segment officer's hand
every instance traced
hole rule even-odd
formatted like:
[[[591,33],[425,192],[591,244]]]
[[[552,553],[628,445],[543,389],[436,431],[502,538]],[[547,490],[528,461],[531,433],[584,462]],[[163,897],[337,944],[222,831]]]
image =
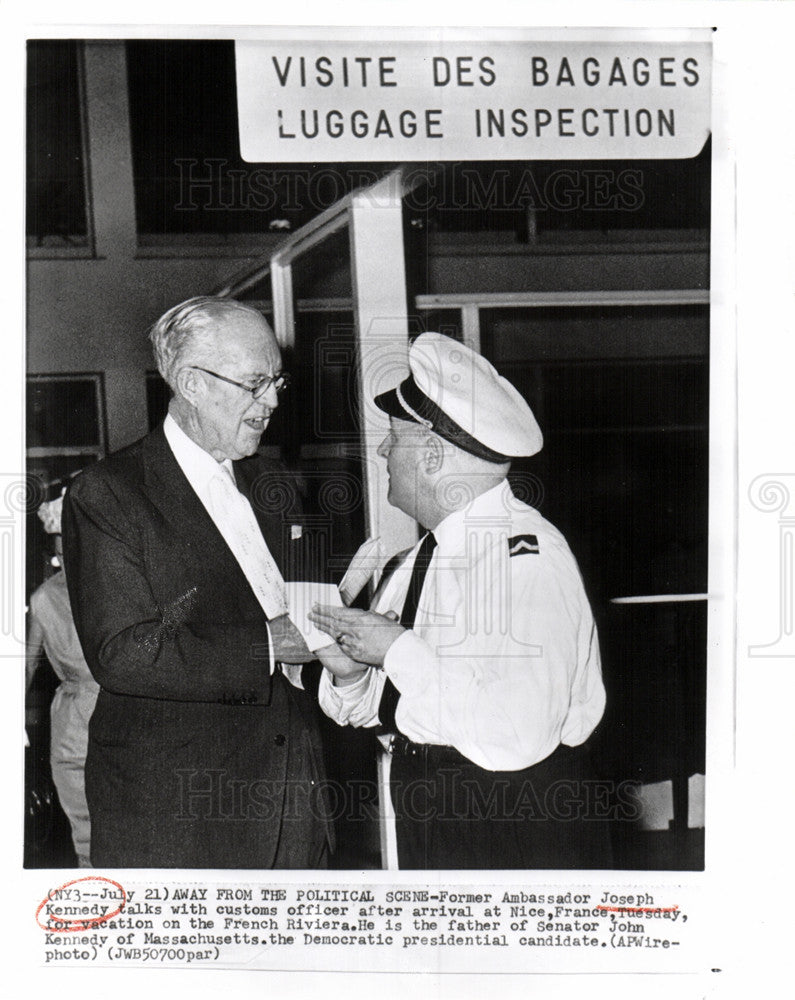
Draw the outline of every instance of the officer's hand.
[[[354,661],[381,667],[389,649],[405,630],[395,621],[393,616],[380,614],[354,609],[320,605],[315,605],[309,617],[314,624],[333,638],[345,653]]]

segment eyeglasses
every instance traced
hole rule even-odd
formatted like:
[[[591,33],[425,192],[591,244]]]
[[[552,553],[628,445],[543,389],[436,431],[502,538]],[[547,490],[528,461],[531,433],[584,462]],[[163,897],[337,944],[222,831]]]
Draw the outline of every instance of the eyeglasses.
[[[245,384],[199,366],[191,365],[190,367],[208,374],[217,379],[240,388],[250,393],[256,401],[262,398],[273,385],[277,394],[281,394],[290,384],[291,377],[286,371],[273,376],[265,376],[253,386]]]

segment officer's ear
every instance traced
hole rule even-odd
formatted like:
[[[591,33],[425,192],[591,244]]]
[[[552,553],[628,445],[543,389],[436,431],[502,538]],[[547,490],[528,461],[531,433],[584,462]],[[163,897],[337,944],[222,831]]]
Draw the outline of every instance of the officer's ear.
[[[189,403],[196,407],[206,394],[206,383],[201,372],[194,368],[187,366],[181,369],[177,374],[176,379],[176,384],[179,394]]]
[[[445,450],[443,441],[435,434],[427,434],[424,444],[424,468],[426,473],[431,474],[435,474],[442,470],[444,462]]]

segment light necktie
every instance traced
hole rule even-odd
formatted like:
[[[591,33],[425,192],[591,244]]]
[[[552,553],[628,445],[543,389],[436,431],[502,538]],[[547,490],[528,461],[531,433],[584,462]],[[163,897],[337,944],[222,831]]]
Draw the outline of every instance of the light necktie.
[[[209,482],[209,493],[213,517],[250,584],[267,618],[272,619],[288,612],[284,581],[262,535],[254,513],[249,502],[238,489],[234,481],[231,464],[220,463],[218,471]]]
[[[400,623],[407,629],[413,629],[425,579],[437,542],[432,532],[428,532],[422,541],[413,564],[409,583],[400,617]],[[383,732],[396,732],[395,714],[400,694],[388,676],[387,676],[379,705],[378,714]]]

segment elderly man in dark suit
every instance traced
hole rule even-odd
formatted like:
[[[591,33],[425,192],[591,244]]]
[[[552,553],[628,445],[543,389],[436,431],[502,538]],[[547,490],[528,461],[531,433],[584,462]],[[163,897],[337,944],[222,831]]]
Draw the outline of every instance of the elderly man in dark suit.
[[[85,779],[92,824],[92,864],[107,867],[258,868],[311,868],[325,865],[332,835],[322,798],[323,774],[313,700],[302,685],[300,665],[312,658],[288,615],[284,577],[306,575],[303,531],[292,516],[261,510],[271,470],[255,452],[287,380],[273,333],[259,311],[236,301],[201,296],[171,309],[154,326],[151,335],[158,367],[173,393],[165,423],[143,439],[83,472],[71,485],[64,503],[64,543],[73,615],[88,663],[101,688],[91,727]]]

